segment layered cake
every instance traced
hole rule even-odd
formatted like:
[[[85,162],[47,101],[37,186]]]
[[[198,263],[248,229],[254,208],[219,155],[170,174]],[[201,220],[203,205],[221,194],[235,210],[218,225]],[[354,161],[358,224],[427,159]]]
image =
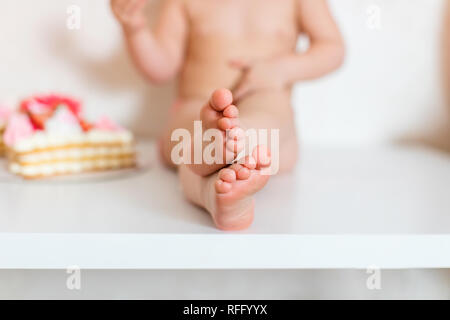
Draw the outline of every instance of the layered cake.
[[[10,116],[3,138],[7,151],[9,171],[28,179],[86,172],[128,168],[136,165],[136,156],[134,138],[132,133],[119,126],[106,117],[103,117],[96,122],[90,123],[83,118],[80,102],[70,98],[55,95],[34,97],[22,102],[19,111]]]
[[[5,147],[3,140],[3,135],[9,118],[11,114],[11,110],[5,107],[0,105],[0,156],[3,156],[6,150]]]

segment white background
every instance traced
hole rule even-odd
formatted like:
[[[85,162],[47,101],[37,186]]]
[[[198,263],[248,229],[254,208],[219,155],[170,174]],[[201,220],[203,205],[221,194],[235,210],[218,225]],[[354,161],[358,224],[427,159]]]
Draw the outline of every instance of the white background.
[[[448,8],[448,0],[332,0],[331,5],[347,42],[347,59],[344,67],[335,74],[314,82],[299,84],[293,97],[303,144],[360,145],[386,143],[422,142],[442,148],[450,148],[450,111],[445,102],[443,51],[443,40],[450,37],[444,30],[444,15]],[[146,84],[134,70],[125,51],[120,30],[110,11],[108,0],[66,0],[2,0],[0,6],[1,15],[0,32],[2,47],[0,51],[0,100],[12,103],[30,94],[53,91],[68,93],[83,98],[89,116],[106,113],[122,123],[133,128],[136,132],[155,135],[159,130],[164,116],[173,98],[173,86],[153,87]],[[69,30],[66,26],[68,15],[66,11],[71,3],[81,7],[81,30]],[[370,8],[374,5],[381,9],[381,29],[369,28],[371,19]],[[156,16],[159,0],[152,0],[149,12]]]
[[[444,27],[450,6],[448,0],[331,0],[331,5],[347,42],[347,61],[342,69],[329,77],[310,83],[299,84],[294,95],[294,104],[303,144],[341,145],[357,146],[388,143],[422,143],[450,151],[450,108],[445,96],[450,90],[445,88],[444,55],[444,40],[450,38]],[[21,98],[35,93],[53,91],[67,93],[84,99],[89,117],[106,113],[139,133],[153,135],[159,131],[164,116],[173,98],[173,85],[157,88],[145,83],[134,70],[126,54],[119,29],[111,14],[106,0],[1,0],[0,8],[0,100],[13,104]],[[145,275],[129,271],[121,282],[117,274],[93,273],[92,290],[84,291],[83,297],[131,297],[122,290],[124,286],[133,297],[206,297],[191,288],[198,286],[208,293],[207,298],[213,298],[215,287],[217,297],[236,297],[235,292],[246,298],[264,297],[309,298],[344,297],[425,297],[448,298],[449,276],[447,271],[438,272],[400,271],[396,275],[388,274],[385,289],[380,294],[367,291],[364,287],[365,271],[300,274],[268,271],[265,277],[238,271],[231,275],[199,271],[194,276],[181,272],[175,272],[158,282],[158,275],[153,273]],[[65,288],[65,272],[61,272],[61,277],[39,272],[3,271],[0,275],[0,297],[73,297]],[[71,31],[66,28],[67,9],[72,3],[82,8],[82,29]],[[381,8],[381,29],[368,28],[369,15],[367,11],[373,4]],[[275,290],[276,296],[262,293],[259,297],[255,285],[262,283]],[[231,286],[229,279],[238,280]],[[152,1],[152,7],[157,7],[157,1]],[[175,292],[164,291],[166,287]],[[108,287],[112,282],[116,288]]]

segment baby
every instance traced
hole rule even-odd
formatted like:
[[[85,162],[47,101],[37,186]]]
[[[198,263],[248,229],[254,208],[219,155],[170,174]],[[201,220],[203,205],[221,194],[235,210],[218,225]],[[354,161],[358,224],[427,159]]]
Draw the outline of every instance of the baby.
[[[342,64],[344,56],[344,44],[337,26],[330,13],[326,0],[165,0],[155,30],[150,29],[145,13],[146,0],[111,0],[112,10],[122,26],[129,51],[135,65],[151,83],[162,84],[178,76],[178,96],[160,143],[161,156],[167,164],[178,168],[178,174],[186,197],[193,203],[207,210],[218,228],[224,230],[240,230],[250,226],[254,217],[254,204],[253,195],[264,187],[270,176],[267,172],[273,162],[274,154],[270,152],[273,142],[261,143],[248,153],[249,139],[248,130],[277,130],[277,157],[279,172],[286,172],[294,168],[297,160],[298,148],[293,112],[290,101],[291,89],[295,82],[318,78],[336,69]],[[220,133],[212,139],[219,147],[214,150],[215,161],[194,161],[195,152],[210,147],[194,132],[199,120],[203,132],[214,129]],[[183,151],[181,162],[174,149],[179,143],[172,135],[178,129],[189,130],[193,139]],[[299,33],[304,33],[309,37],[310,45],[306,53],[295,52]]]

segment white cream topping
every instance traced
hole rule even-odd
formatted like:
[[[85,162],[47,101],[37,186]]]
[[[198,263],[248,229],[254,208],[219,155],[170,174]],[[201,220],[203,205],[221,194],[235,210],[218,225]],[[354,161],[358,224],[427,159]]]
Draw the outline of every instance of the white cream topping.
[[[63,135],[42,131],[38,131],[30,137],[19,141],[11,147],[16,152],[29,152],[38,149],[43,149],[68,145],[81,144],[100,144],[104,143],[106,144],[113,143],[128,144],[133,142],[134,138],[132,133],[128,131],[113,132],[107,131],[96,130],[68,135]]]
[[[106,157],[119,156],[123,156],[132,155],[136,152],[132,145],[126,145],[119,147],[99,147],[77,148],[62,149],[49,151],[38,152],[22,155],[18,157],[17,161],[21,163],[34,163],[48,161],[54,161],[68,159],[79,159],[102,156]]]
[[[13,173],[27,177],[44,176],[50,176],[60,174],[67,174],[78,173],[95,170],[115,169],[119,169],[123,167],[131,166],[135,164],[135,160],[132,157],[128,158],[104,159],[84,161],[62,162],[53,164],[33,165],[22,166],[16,162],[10,163],[9,170]]]
[[[58,107],[52,117],[46,121],[45,126],[45,131],[50,134],[53,134],[57,136],[70,136],[82,134],[83,130],[78,120],[75,116],[67,107],[63,105]]]

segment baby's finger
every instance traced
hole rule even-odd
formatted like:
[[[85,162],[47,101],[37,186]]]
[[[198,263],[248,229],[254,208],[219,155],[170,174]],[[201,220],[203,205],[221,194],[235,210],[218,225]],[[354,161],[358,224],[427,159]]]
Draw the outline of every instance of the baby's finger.
[[[234,59],[229,61],[229,65],[234,68],[245,70],[247,70],[251,67],[249,62],[245,61],[242,59]]]
[[[233,90],[233,96],[236,102],[240,100],[251,91],[251,87],[249,83],[246,81],[243,82]]]

